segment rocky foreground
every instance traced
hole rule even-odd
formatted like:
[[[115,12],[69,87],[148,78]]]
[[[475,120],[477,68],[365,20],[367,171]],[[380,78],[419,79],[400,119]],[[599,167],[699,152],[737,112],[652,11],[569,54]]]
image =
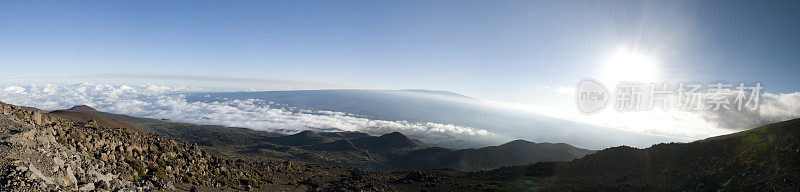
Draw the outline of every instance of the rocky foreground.
[[[466,191],[501,190],[503,178],[485,178],[481,175],[447,170],[438,171],[385,173],[381,172],[365,172],[357,169],[327,164],[310,164],[287,161],[281,162],[249,161],[226,159],[209,154],[195,144],[177,142],[152,133],[143,132],[131,127],[124,122],[105,118],[95,114],[78,114],[65,111],[48,112],[37,109],[0,103],[0,153],[4,154],[0,159],[0,189],[46,191],[151,191],[156,190],[177,191],[237,191],[241,190],[268,191],[298,191],[321,190],[348,191],[385,191],[456,190]]]

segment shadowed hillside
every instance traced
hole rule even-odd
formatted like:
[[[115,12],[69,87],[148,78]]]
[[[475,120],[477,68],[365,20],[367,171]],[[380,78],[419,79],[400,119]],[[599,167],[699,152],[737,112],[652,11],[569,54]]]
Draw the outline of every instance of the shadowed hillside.
[[[656,190],[673,191],[693,190],[710,191],[800,191],[800,127],[800,119],[788,121],[767,125],[750,130],[688,143],[680,143],[658,144],[646,149],[637,149],[625,146],[606,149],[577,160],[560,164],[556,170],[558,180],[556,190],[595,190],[652,191]]]
[[[397,163],[406,168],[422,169],[441,168],[448,168],[460,170],[484,170],[513,165],[523,165],[535,162],[544,162],[567,161],[582,157],[587,154],[593,153],[595,151],[577,148],[567,144],[537,143],[521,140],[515,140],[499,146],[493,146],[476,149],[465,149],[454,151],[448,149],[438,148],[432,148],[413,151],[409,154],[409,158],[402,158],[397,160]]]

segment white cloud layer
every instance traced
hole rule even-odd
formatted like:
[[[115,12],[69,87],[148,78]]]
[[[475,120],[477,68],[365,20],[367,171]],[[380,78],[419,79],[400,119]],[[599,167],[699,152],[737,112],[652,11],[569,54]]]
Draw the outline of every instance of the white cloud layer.
[[[202,90],[195,88],[180,86],[146,85],[118,85],[87,83],[79,84],[49,84],[41,85],[33,84],[25,87],[13,86],[5,87],[0,94],[0,101],[12,104],[35,107],[47,110],[63,109],[82,104],[88,105],[101,111],[150,118],[169,118],[177,121],[200,124],[211,124],[235,127],[244,127],[259,130],[333,130],[358,131],[379,134],[397,131],[412,135],[429,135],[433,133],[438,133],[453,137],[493,135],[485,130],[447,124],[398,121],[372,120],[341,112],[329,111],[316,111],[293,108],[266,101],[254,99],[242,100],[226,100],[219,102],[188,102],[182,92],[194,92]]]
[[[730,110],[706,111],[702,114],[705,119],[712,122],[718,123],[720,127],[736,130],[742,130],[751,128],[770,123],[778,122],[798,118],[800,118],[800,92],[796,92],[792,93],[778,94],[768,93],[764,93],[761,98],[762,100],[758,110],[752,110],[744,109],[740,111],[733,108]],[[752,105],[748,105],[747,107],[752,107]]]
[[[5,88],[1,91],[5,94],[25,94],[26,89],[18,86],[10,86]]]

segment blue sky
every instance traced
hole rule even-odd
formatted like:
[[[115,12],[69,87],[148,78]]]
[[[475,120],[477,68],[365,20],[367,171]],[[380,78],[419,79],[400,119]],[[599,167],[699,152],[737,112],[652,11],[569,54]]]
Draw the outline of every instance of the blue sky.
[[[584,78],[601,76],[602,62],[611,53],[621,48],[651,55],[659,64],[659,79],[670,82],[689,81],[762,82],[768,92],[785,93],[798,91],[800,64],[800,2],[714,1],[112,1],[2,1],[0,5],[0,64],[3,81],[27,80],[106,79],[113,81],[130,81],[137,78],[166,80],[187,79],[231,80],[228,84],[239,89],[349,88],[390,89],[430,89],[447,90],[498,101],[533,104],[571,101],[571,97],[541,91],[541,87],[571,87]],[[259,80],[249,84],[236,83],[236,80]]]

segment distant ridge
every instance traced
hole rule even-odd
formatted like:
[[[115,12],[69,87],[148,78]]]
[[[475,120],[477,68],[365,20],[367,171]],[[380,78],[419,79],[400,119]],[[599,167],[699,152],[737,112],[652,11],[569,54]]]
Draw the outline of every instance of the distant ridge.
[[[97,111],[97,110],[87,105],[77,105],[75,106],[70,108],[67,110],[73,111],[90,112]]]
[[[475,98],[461,94],[449,91],[436,90],[418,89],[404,89],[402,90],[398,90],[400,91],[413,92],[429,94],[441,95],[448,96],[462,97],[463,98],[475,99]]]

